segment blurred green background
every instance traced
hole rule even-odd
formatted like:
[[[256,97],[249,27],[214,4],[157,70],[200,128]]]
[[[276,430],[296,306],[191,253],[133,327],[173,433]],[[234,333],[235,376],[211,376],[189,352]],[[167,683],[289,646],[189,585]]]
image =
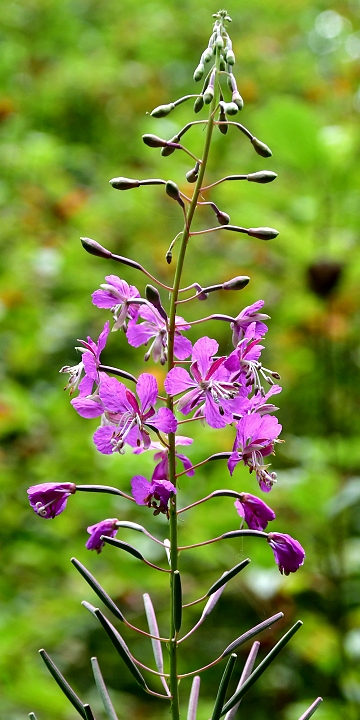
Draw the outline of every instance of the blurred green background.
[[[36,650],[44,646],[83,699],[91,703],[99,720],[105,718],[93,686],[89,657],[97,654],[120,719],[168,718],[168,711],[161,702],[141,694],[92,617],[79,605],[82,598],[94,602],[95,596],[68,561],[73,554],[86,564],[119,604],[129,620],[145,628],[141,592],[151,592],[163,635],[167,627],[167,580],[108,546],[100,556],[85,551],[86,527],[108,516],[146,522],[156,535],[166,536],[165,520],[112,498],[80,494],[70,499],[67,511],[52,522],[41,521],[27,506],[26,487],[44,481],[115,484],[127,491],[133,473],[151,473],[150,457],[97,455],[91,439],[97,422],[82,420],[71,408],[59,367],[77,362],[76,338],[97,337],[109,315],[91,305],[90,295],[111,272],[144,289],[143,278],[130,269],[85,254],[78,236],[90,236],[114,251],[138,260],[167,283],[174,269],[163,260],[170,241],[181,228],[180,210],[159,187],[117,193],[107,183],[114,176],[173,178],[186,191],[185,175],[192,162],[181,152],[166,158],[142,144],[141,133],[150,132],[169,138],[193,117],[192,105],[184,104],[162,121],[145,115],[157,105],[198,90],[191,75],[207,42],[217,6],[208,0],[137,0],[3,0],[0,10],[1,375],[0,426],[1,438],[0,715],[7,720],[21,720],[32,709],[40,720],[71,720],[77,716],[43,666]],[[266,342],[265,365],[280,372],[284,389],[280,401],[284,440],[272,464],[279,478],[269,500],[277,515],[274,529],[294,535],[306,547],[307,562],[297,574],[284,579],[277,571],[270,549],[253,540],[223,543],[191,552],[183,561],[183,583],[188,601],[202,595],[221,573],[250,554],[253,564],[231,583],[198,635],[191,637],[181,669],[185,672],[207,663],[241,632],[281,609],[285,620],[261,635],[261,658],[297,618],[304,620],[304,627],[243,702],[241,713],[253,720],[296,720],[318,694],[327,698],[316,714],[317,720],[356,720],[360,715],[360,557],[359,222],[360,2],[232,0],[226,6],[233,20],[230,30],[237,59],[235,73],[246,104],[239,120],[273,149],[273,157],[264,161],[237,130],[214,135],[209,172],[210,182],[229,174],[271,169],[280,176],[273,185],[222,184],[211,195],[236,225],[277,227],[280,237],[269,243],[223,232],[197,237],[185,267],[184,282],[217,283],[239,274],[250,274],[252,283],[241,293],[219,293],[203,303],[184,305],[187,320],[212,311],[237,312],[261,297],[272,320]],[[238,519],[230,499],[197,507],[180,518],[183,545],[238,527]],[[224,464],[216,463],[181,481],[182,503],[189,503],[219,486],[256,492],[256,481],[240,466],[231,480]],[[195,462],[216,450],[229,449],[234,432],[190,428],[196,442],[188,453]],[[142,369],[142,352],[129,348],[122,333],[111,335],[104,360],[137,373]],[[221,666],[203,676],[199,720],[209,718]],[[155,563],[159,558],[152,545],[127,530],[120,537],[135,544]],[[144,661],[152,662],[149,645],[125,632],[132,651]],[[205,331],[218,338],[225,353],[231,349],[228,327],[213,323]],[[195,129],[185,137],[192,151],[201,152],[203,132]],[[184,628],[189,629],[200,615],[196,606],[185,613]],[[199,229],[213,223],[212,214],[204,210],[196,221]],[[191,683],[183,681],[182,698],[185,704]],[[205,328],[195,326],[190,339],[198,338]],[[160,382],[164,371],[150,362]]]

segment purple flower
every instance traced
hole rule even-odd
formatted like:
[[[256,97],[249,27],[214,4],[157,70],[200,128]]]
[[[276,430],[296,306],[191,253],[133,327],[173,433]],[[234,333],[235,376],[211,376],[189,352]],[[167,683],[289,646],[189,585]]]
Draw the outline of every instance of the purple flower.
[[[287,534],[272,532],[268,534],[267,541],[273,549],[275,560],[282,574],[288,575],[292,572],[296,572],[301,565],[303,565],[305,557],[305,551],[299,542]]]
[[[155,377],[148,373],[144,373],[139,376],[136,388],[139,402],[133,392],[115,378],[111,378],[102,372],[99,391],[99,399],[102,408],[101,412],[105,412],[105,424],[98,428],[94,435],[94,442],[100,452],[104,454],[111,454],[116,451],[121,453],[125,443],[133,447],[142,447],[149,449],[151,442],[149,433],[144,426],[167,433],[176,431],[177,422],[172,411],[165,407],[160,408],[156,413],[154,407],[157,399],[158,389]],[[93,400],[94,418],[98,413],[99,403]],[[76,406],[77,411],[81,414],[80,409]]]
[[[52,519],[63,511],[66,506],[68,497],[76,492],[76,485],[70,482],[60,483],[55,483],[49,482],[31,486],[27,491],[30,504],[35,513],[46,519]]]
[[[169,395],[174,396],[182,392],[187,391],[183,397],[179,400],[177,406],[179,411],[186,415],[195,408],[199,408],[195,414],[199,415],[203,411],[207,423],[213,428],[221,428],[233,421],[233,414],[238,408],[239,384],[233,375],[231,382],[229,379],[232,374],[224,365],[224,356],[213,360],[212,356],[216,354],[218,347],[218,343],[208,337],[203,337],[195,343],[192,354],[191,375],[184,368],[176,367],[171,369],[166,378],[164,383],[166,391]]]
[[[160,513],[164,513],[168,518],[168,502],[171,496],[176,493],[176,488],[171,482],[165,479],[161,480],[155,480],[153,479],[151,483],[144,477],[140,475],[133,477],[131,481],[132,493],[135,500],[138,505],[146,505],[150,508],[154,508],[154,515],[158,515]]]
[[[255,471],[261,490],[268,493],[276,480],[276,473],[268,473],[266,469],[270,466],[263,463],[265,457],[274,452],[274,446],[281,431],[282,427],[278,422],[276,417],[269,415],[260,416],[255,412],[241,418],[237,424],[237,432],[234,447],[234,451],[230,457],[228,462],[228,466],[231,476],[237,464],[241,461],[250,468],[250,472]]]
[[[93,292],[92,299],[93,304],[100,308],[111,309],[115,323],[113,329],[126,328],[126,319],[136,320],[138,312],[138,306],[130,303],[133,298],[139,298],[140,294],[136,287],[129,284],[115,275],[110,275],[105,277],[106,283],[99,286],[103,289]]]
[[[245,521],[250,529],[261,530],[265,529],[269,521],[273,520],[276,516],[273,510],[259,498],[249,493],[241,493],[241,498],[235,501],[234,505],[238,513]]]
[[[106,322],[102,331],[99,336],[97,344],[88,335],[87,341],[79,340],[84,347],[77,349],[83,352],[81,362],[77,365],[72,367],[66,366],[60,369],[60,372],[65,372],[70,374],[69,381],[65,388],[66,389],[70,388],[70,396],[79,385],[80,396],[85,396],[91,394],[94,383],[99,384],[99,373],[98,369],[100,364],[100,354],[105,347],[110,328],[109,322]],[[83,370],[85,374],[84,378],[80,381]]]
[[[167,358],[168,336],[168,330],[166,321],[160,314],[156,308],[144,304],[140,306],[138,315],[146,321],[137,325],[136,320],[129,322],[128,329],[126,334],[129,344],[134,347],[139,347],[147,344],[153,337],[153,341],[145,356],[145,360],[149,360],[151,353],[155,362],[160,361],[163,366]],[[192,348],[192,343],[181,334],[180,330],[188,330],[191,326],[187,324],[182,317],[177,316],[175,322],[174,355],[180,360],[184,360],[190,355]]]
[[[154,460],[158,462],[154,469],[152,476],[152,480],[158,480],[167,479],[169,476],[169,466],[168,451],[160,442],[152,441],[148,449],[151,450],[158,450],[154,456]],[[181,453],[176,452],[175,455],[181,461],[188,476],[193,476],[195,471],[192,469],[192,463],[190,459]],[[176,435],[175,440],[175,446],[182,445],[190,445],[193,443],[193,439],[185,436]],[[145,448],[137,448],[132,452],[139,454],[143,452]]]
[[[101,536],[107,536],[113,538],[116,534],[118,530],[117,524],[119,519],[113,518],[111,519],[107,519],[88,527],[86,531],[90,534],[90,538],[86,541],[86,548],[90,550],[95,550],[100,553],[105,543],[101,540]]]
[[[269,319],[268,315],[258,312],[264,305],[264,300],[260,300],[244,308],[235,319],[235,322],[231,324],[233,332],[233,336],[232,338],[234,347],[236,347],[239,341],[243,338],[248,327],[251,323],[255,322],[255,338],[261,338],[268,330],[267,326],[261,321]]]

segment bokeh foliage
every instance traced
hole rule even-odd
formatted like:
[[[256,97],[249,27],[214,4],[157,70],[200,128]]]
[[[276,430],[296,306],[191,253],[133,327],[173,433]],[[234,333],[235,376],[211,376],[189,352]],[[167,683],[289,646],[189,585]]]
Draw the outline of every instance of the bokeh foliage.
[[[86,564],[134,622],[144,623],[141,593],[150,590],[163,628],[167,628],[165,581],[109,547],[97,558],[84,550],[85,527],[107,516],[148,522],[155,533],[166,533],[159,520],[108,497],[77,495],[57,521],[44,522],[31,513],[26,501],[26,487],[43,481],[118,484],[127,491],[131,475],[140,471],[139,457],[99,457],[92,444],[93,423],[81,420],[71,408],[58,368],[76,362],[75,338],[97,337],[107,315],[91,306],[90,293],[113,271],[143,289],[140,275],[86,255],[77,238],[85,234],[117,252],[135,258],[167,282],[173,273],[163,259],[170,241],[181,228],[181,214],[160,187],[117,194],[107,183],[114,176],[173,178],[186,189],[187,158],[177,153],[166,159],[141,143],[142,132],[171,137],[193,114],[187,104],[162,121],[145,115],[155,106],[197,89],[191,78],[211,28],[211,13],[219,9],[207,0],[159,1],[67,0],[4,0],[0,7],[1,311],[1,508],[0,647],[1,717],[20,720],[33,708],[39,719],[70,720],[76,715],[43,669],[36,649],[45,646],[84,700],[92,703],[100,719],[88,658],[97,654],[121,718],[167,718],[163,705],[137,694],[131,678],[79,601],[95,599],[68,561],[73,554]],[[273,149],[273,158],[263,161],[240,133],[214,134],[210,178],[268,168],[280,175],[273,185],[221,184],[212,197],[237,225],[278,227],[281,235],[270,243],[217,232],[194,241],[183,281],[216,282],[249,273],[252,283],[241,293],[212,295],[205,304],[183,306],[185,318],[195,319],[203,309],[235,313],[261,296],[272,319],[267,340],[266,363],[281,373],[284,390],[280,402],[285,441],[273,462],[279,478],[270,500],[278,516],[276,529],[296,536],[307,549],[307,563],[295,576],[283,579],[274,566],[271,551],[252,540],[243,545],[234,542],[194,551],[184,560],[185,589],[190,599],[200,596],[223,571],[250,554],[253,564],[230,586],[199,636],[190,641],[184,670],[203,665],[244,629],[280,609],[285,611],[284,629],[299,617],[305,625],[284,654],[243,702],[243,714],[255,720],[295,720],[318,693],[327,699],[315,716],[320,720],[359,717],[360,597],[359,288],[360,268],[358,211],[360,198],[359,159],[360,65],[359,0],[336,2],[233,0],[226,6],[231,16],[238,85],[246,103],[240,120]],[[227,500],[192,509],[180,530],[185,542],[196,541],[237,526],[237,515]],[[182,481],[184,503],[222,485],[255,492],[254,480],[242,468],[230,479],[225,467],[217,465]],[[232,431],[192,430],[197,441],[189,453],[195,461],[232,443]],[[141,353],[129,348],[120,333],[110,337],[105,359],[137,373],[142,366]],[[220,672],[219,667],[203,679],[200,720],[207,720]],[[206,332],[219,335],[224,353],[230,350],[228,329],[215,322]],[[140,639],[127,637],[135,654],[150,662],[150,651]],[[261,639],[264,653],[282,633],[276,625]],[[192,150],[201,148],[202,132],[194,130],[188,141]],[[137,537],[137,546],[156,562],[154,548]],[[329,294],[323,290],[331,273],[339,279]],[[151,460],[141,457],[141,473],[151,472]],[[198,616],[195,608],[185,619],[189,629]],[[199,229],[213,220],[205,211]]]

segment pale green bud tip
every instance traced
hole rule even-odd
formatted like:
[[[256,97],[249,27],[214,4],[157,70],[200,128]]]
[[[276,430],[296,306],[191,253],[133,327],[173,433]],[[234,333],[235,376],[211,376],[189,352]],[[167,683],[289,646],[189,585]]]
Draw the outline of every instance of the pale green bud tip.
[[[249,236],[258,238],[264,240],[270,240],[275,238],[278,236],[279,232],[275,229],[267,227],[259,227],[257,228],[250,228],[246,230],[246,231]]]
[[[235,56],[233,51],[232,50],[228,50],[226,54],[226,60],[229,65],[233,66],[235,63]]]
[[[135,179],[128,178],[122,177],[118,177],[110,180],[109,182],[113,188],[120,190],[125,190],[135,188],[140,186],[140,181]]]
[[[240,290],[247,286],[250,281],[250,277],[246,276],[238,276],[226,282],[222,286],[224,290]]]
[[[244,106],[244,101],[242,97],[239,92],[235,91],[232,96],[232,102],[236,104],[239,110],[243,110],[242,109]]]
[[[167,116],[175,107],[174,103],[170,103],[170,104],[161,105],[155,108],[150,114],[153,117],[158,118],[162,118]]]
[[[93,255],[107,259],[112,257],[112,253],[108,250],[95,241],[89,238],[81,237],[80,239],[83,247],[88,253]]]
[[[201,57],[201,63],[205,63],[209,62],[212,58],[213,54],[213,49],[210,47],[208,47],[203,53]]]
[[[212,86],[208,86],[208,87],[203,96],[203,100],[205,104],[210,104],[214,96],[214,90]]]
[[[263,157],[271,157],[272,153],[269,147],[264,143],[259,140],[255,137],[252,137],[251,142],[256,152]]]
[[[205,68],[203,63],[199,63],[199,64],[195,70],[194,73],[193,78],[195,82],[197,82],[201,80],[203,76]]]
[[[262,183],[262,184],[271,182],[276,179],[277,175],[275,172],[269,171],[263,170],[265,171],[260,171],[253,173],[248,174],[247,176],[247,180],[251,182],[253,182]]]
[[[223,103],[223,108],[226,115],[231,116],[236,115],[239,109],[238,105],[234,102],[230,102],[228,103]]]

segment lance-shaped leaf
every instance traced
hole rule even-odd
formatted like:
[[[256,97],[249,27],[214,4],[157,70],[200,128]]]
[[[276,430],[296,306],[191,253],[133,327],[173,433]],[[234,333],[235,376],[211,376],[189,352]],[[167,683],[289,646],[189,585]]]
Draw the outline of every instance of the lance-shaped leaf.
[[[212,715],[210,720],[219,720],[221,716],[221,712],[225,698],[226,693],[231,677],[233,670],[237,657],[235,653],[230,656],[228,661],[221,680],[220,683]]]
[[[120,621],[124,622],[124,616],[110,597],[93,576],[77,559],[73,557],[71,561],[74,566],[106,606]]]
[[[191,690],[188,707],[187,720],[196,720],[197,709],[198,703],[200,684],[201,680],[200,676],[195,676],[193,680]]]
[[[175,631],[178,632],[180,631],[182,620],[182,592],[180,572],[176,569],[173,574],[173,591],[174,625]]]
[[[159,673],[163,673],[164,669],[163,656],[161,643],[159,639],[155,639],[159,637],[159,631],[154,608],[149,594],[145,593],[143,596],[144,605],[150,634],[154,636],[151,640],[154,657],[157,669]],[[165,690],[169,696],[171,695],[168,686],[164,677],[160,677]]]
[[[116,713],[114,709],[107,689],[96,657],[91,657],[91,663],[96,686],[103,704],[108,720],[118,720]]]
[[[84,720],[87,720],[83,704],[79,698],[65,679],[54,663],[44,649],[40,649],[39,653],[48,669],[51,674],[64,694]]]
[[[256,641],[253,644],[243,669],[236,691],[240,689],[240,688],[251,674],[257,655],[260,646],[260,642]],[[225,720],[233,720],[236,714],[241,701],[240,699],[233,707],[225,716]]]
[[[242,698],[249,689],[258,679],[290,640],[293,635],[299,630],[302,625],[302,621],[297,621],[294,625],[281,639],[252,673],[247,680],[242,686],[230,699],[222,709],[221,716],[225,714],[229,710]]]
[[[115,628],[107,619],[99,609],[95,607],[94,614],[101,624],[118,653],[121,657],[135,679],[144,690],[149,691],[144,678],[137,667],[125,642],[120,634]]]
[[[95,717],[91,709],[90,705],[86,704],[85,703],[84,708],[86,720],[95,720]]]
[[[140,560],[149,566],[158,570],[162,572],[171,572],[166,569],[164,569],[154,564],[149,561],[135,548],[131,545],[123,541],[113,538],[103,535],[105,536],[101,536],[101,540],[109,544],[114,546],[127,552],[136,558]]]
[[[229,645],[227,647],[222,653],[222,657],[224,657],[235,650],[238,646],[244,644],[247,640],[256,635],[263,630],[269,627],[283,617],[285,616],[281,611],[273,616],[247,631]]]
[[[323,700],[323,698],[322,697],[318,697],[314,702],[302,715],[299,719],[300,720],[308,720],[315,712]]]
[[[207,597],[211,595],[217,590],[224,585],[231,579],[244,569],[250,562],[249,557],[235,566],[230,570],[224,573],[210,588],[207,593]]]

